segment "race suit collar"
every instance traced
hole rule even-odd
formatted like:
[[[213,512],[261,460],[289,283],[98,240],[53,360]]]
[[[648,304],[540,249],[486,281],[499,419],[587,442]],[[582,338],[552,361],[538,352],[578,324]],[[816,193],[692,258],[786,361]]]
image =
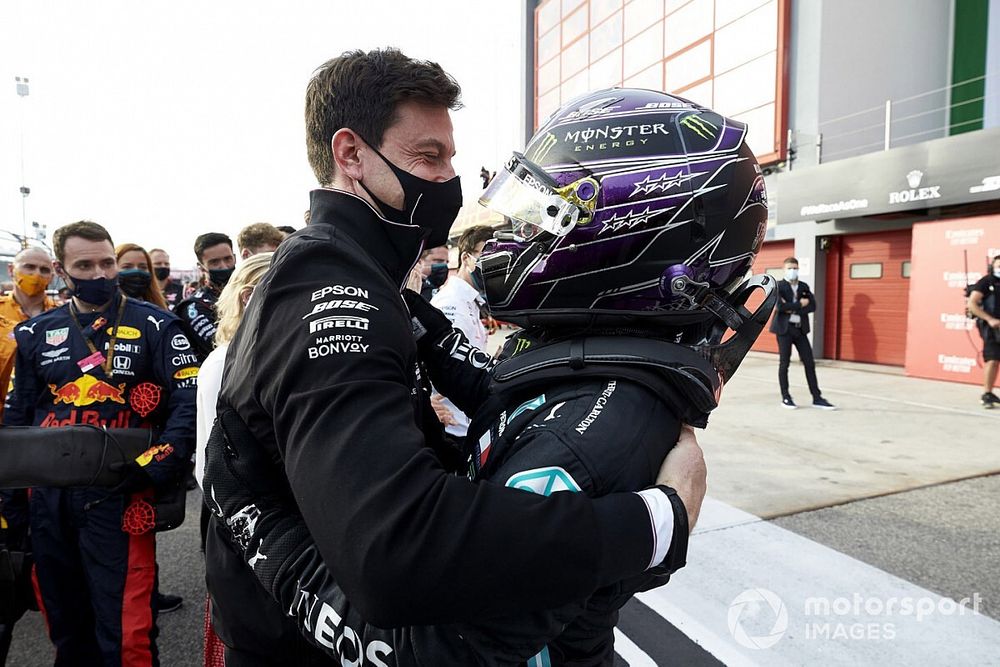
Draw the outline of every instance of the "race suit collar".
[[[428,232],[418,227],[398,224],[384,218],[366,201],[350,193],[329,188],[322,188],[310,192],[310,224],[330,224],[355,241],[390,274],[396,284],[403,285],[411,269],[417,262]]]

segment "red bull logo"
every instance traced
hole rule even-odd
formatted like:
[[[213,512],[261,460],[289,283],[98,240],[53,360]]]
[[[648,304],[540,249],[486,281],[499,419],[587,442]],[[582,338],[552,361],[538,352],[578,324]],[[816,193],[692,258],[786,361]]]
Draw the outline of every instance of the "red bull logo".
[[[126,383],[122,383],[115,386],[86,374],[81,377],[60,387],[50,384],[49,388],[54,397],[53,403],[57,405],[63,403],[80,407],[96,403],[103,403],[109,401],[121,404],[125,403],[124,395]]]

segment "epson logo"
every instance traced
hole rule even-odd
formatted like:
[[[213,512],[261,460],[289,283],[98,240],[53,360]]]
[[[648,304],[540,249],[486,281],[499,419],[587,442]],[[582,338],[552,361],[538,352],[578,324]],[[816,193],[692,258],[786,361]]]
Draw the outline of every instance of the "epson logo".
[[[329,316],[310,322],[309,327],[310,334],[330,329],[341,329],[343,328],[367,331],[370,323],[367,318],[352,316]]]

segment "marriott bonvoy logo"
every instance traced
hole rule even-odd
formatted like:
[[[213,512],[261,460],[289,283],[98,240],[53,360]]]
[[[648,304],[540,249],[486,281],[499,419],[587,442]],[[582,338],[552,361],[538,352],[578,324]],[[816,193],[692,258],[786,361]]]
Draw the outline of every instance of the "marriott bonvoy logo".
[[[937,185],[933,186],[919,187],[925,174],[919,170],[913,170],[906,174],[906,181],[911,188],[889,193],[888,204],[901,204],[916,201],[935,199],[942,196],[939,191],[941,186]]]

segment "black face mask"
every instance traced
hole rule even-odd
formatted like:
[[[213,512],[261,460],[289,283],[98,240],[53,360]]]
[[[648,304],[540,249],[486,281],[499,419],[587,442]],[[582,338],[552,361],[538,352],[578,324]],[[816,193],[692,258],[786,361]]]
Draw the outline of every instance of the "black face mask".
[[[169,277],[170,273],[170,269],[167,267],[157,267],[153,269],[156,278],[161,281],[165,280]]]
[[[75,278],[67,273],[68,277],[72,283],[71,288],[73,296],[88,304],[95,305],[102,305],[110,301],[115,294],[118,286],[117,278],[103,278],[87,279]]]
[[[128,296],[140,299],[144,299],[147,291],[151,285],[152,277],[149,272],[138,269],[128,269],[119,271],[118,278],[118,283],[122,291]]]
[[[215,286],[220,289],[225,287],[235,270],[235,266],[234,268],[222,269],[210,269],[208,270],[210,282]]]
[[[404,208],[401,210],[393,208],[378,198],[363,183],[359,182],[361,186],[378,206],[386,219],[399,224],[415,225],[430,232],[424,247],[434,247],[446,244],[449,231],[461,208],[463,199],[459,176],[443,182],[428,181],[403,170],[395,165],[377,150],[371,142],[365,141],[386,164],[398,179],[404,194]]]
[[[440,288],[447,280],[449,272],[448,267],[446,263],[433,263],[428,276],[427,281],[436,288]]]

